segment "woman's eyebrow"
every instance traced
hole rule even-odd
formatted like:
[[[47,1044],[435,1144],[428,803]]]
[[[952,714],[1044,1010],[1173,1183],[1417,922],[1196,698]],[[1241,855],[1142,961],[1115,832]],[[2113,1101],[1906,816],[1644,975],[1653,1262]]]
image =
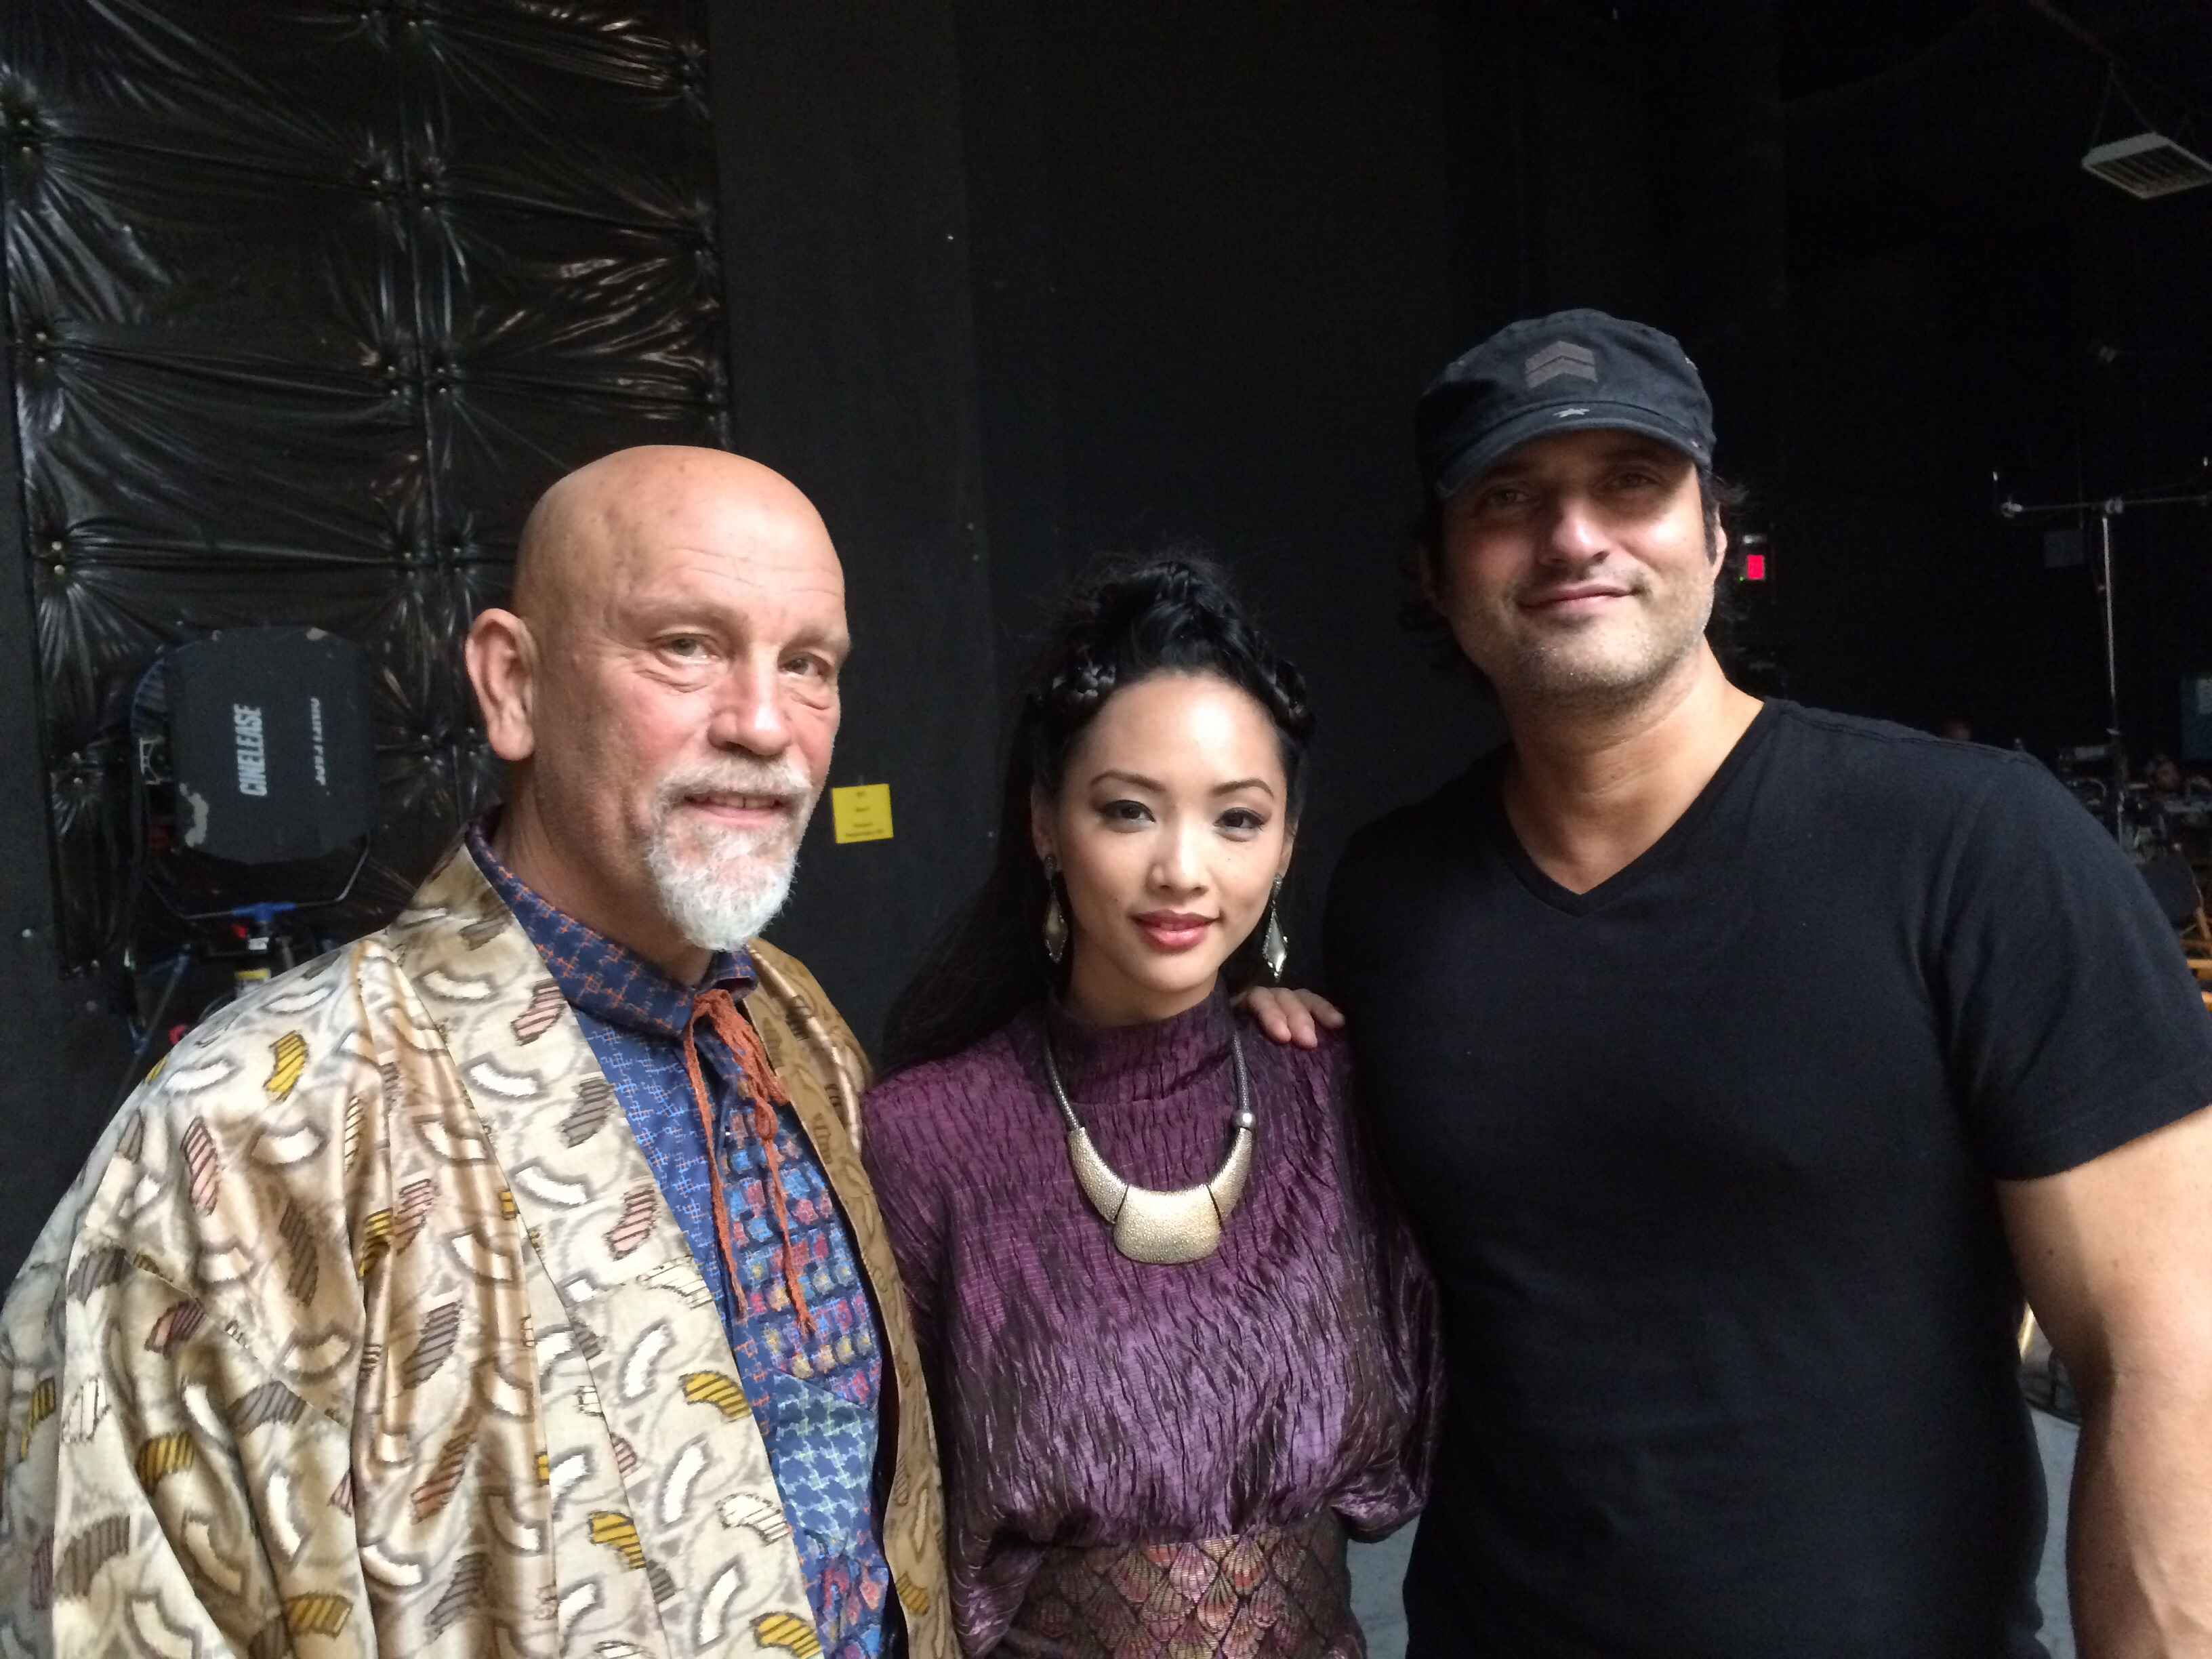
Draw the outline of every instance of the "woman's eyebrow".
[[[1113,780],[1156,793],[1165,793],[1164,786],[1157,780],[1121,769],[1108,769],[1094,775],[1091,781],[1094,784]]]
[[[1155,779],[1117,767],[1103,770],[1091,779],[1093,785],[1112,780],[1158,793],[1168,793],[1166,786]],[[1227,781],[1213,787],[1210,793],[1217,796],[1232,793],[1249,789],[1255,789],[1273,796],[1275,792],[1265,779],[1256,776]]]

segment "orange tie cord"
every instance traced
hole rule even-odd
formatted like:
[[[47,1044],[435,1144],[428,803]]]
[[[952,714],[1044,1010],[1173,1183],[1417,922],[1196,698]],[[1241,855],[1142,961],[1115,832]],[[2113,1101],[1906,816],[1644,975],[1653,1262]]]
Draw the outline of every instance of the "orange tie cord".
[[[740,1069],[739,1088],[751,1104],[751,1127],[763,1148],[770,1204],[781,1242],[781,1270],[803,1334],[811,1341],[817,1334],[791,1237],[777,1147],[778,1123],[775,1107],[788,1103],[788,1096],[775,1073],[757,1031],[739,1014],[727,990],[719,988],[696,994],[684,1032],[684,1060],[707,1141],[715,1233],[733,1297],[744,1295],[731,1236],[714,1109],[702,1071],[696,1036],[697,1024],[703,1016],[723,1041]]]

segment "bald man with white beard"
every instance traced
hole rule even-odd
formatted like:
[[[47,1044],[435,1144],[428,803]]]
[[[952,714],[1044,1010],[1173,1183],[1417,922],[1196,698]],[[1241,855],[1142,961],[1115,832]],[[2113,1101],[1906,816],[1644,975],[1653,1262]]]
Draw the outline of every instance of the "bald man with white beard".
[[[0,1320],[9,1388],[0,1474],[0,1643],[15,1650],[362,1654],[950,1656],[929,1413],[892,1262],[854,1145],[866,1059],[811,975],[756,936],[780,907],[832,752],[847,637],[840,562],[811,504],[768,468],[717,451],[659,447],[617,453],[556,483],[525,525],[512,603],[476,618],[465,653],[491,744],[510,769],[504,811],[468,831],[391,926],[259,989],[210,1018],[123,1108],[17,1278]]]

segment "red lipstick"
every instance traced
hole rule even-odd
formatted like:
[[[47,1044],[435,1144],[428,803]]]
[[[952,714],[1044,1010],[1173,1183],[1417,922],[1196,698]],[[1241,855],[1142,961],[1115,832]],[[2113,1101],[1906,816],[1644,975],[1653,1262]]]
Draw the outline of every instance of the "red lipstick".
[[[1157,949],[1180,952],[1202,942],[1216,919],[1194,913],[1163,910],[1142,914],[1133,918],[1140,931]]]

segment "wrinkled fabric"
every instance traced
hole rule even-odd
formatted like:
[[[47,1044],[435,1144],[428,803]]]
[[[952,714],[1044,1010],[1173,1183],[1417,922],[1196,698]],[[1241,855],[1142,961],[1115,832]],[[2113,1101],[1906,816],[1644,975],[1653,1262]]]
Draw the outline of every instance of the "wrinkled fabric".
[[[947,1553],[962,1641],[969,1653],[988,1653],[1017,1623],[1048,1551],[1225,1540],[1333,1513],[1362,1536],[1389,1531],[1419,1506],[1434,1437],[1440,1377],[1432,1291],[1401,1221],[1376,1190],[1352,1115],[1346,1048],[1331,1036],[1317,1052],[1277,1046],[1247,1030],[1257,1130],[1249,1183],[1212,1257],[1171,1267],[1127,1260],[1077,1188],[1041,1061],[1042,1012],[1034,1010],[969,1052],[899,1073],[867,1097],[867,1154],[914,1310],[939,1416],[946,1477]],[[1062,1073],[1097,1148],[1123,1178],[1152,1188],[1183,1188],[1211,1178],[1226,1152],[1235,1094],[1228,1048],[1231,1016],[1218,997],[1165,1023],[1115,1030],[1060,1024]],[[1164,1616],[1182,1617],[1205,1598],[1170,1591]],[[1194,1656],[1236,1650],[1218,1644],[1176,1648]],[[1085,1654],[1146,1651],[1093,1645]]]
[[[0,1313],[7,1413],[0,1429],[0,1646],[28,1653],[208,1652],[366,1654],[818,1654],[812,1613],[769,1461],[708,1288],[574,1018],[513,916],[458,849],[388,928],[270,984],[197,1030],[125,1106],[42,1237]],[[848,1088],[849,1038],[802,968],[757,944],[763,986],[750,1010],[877,1278],[900,1397],[884,1535],[918,1655],[947,1656],[928,1419],[882,1227],[831,1096]]]
[[[882,1368],[876,1325],[855,1251],[824,1175],[790,1103],[775,1109],[780,1174],[793,1232],[782,1237],[764,1191],[769,1170],[749,1109],[753,1087],[742,1059],[709,1030],[696,1042],[718,1121],[713,1154],[725,1160],[726,1225],[736,1239],[738,1284],[730,1282],[714,1222],[710,1148],[686,1069],[684,1040],[697,988],[717,986],[743,1001],[758,984],[747,951],[715,951],[698,987],[682,986],[654,964],[559,910],[500,861],[478,826],[465,837],[471,856],[523,927],[577,1018],[708,1285],[763,1442],[798,1550],[827,1659],[872,1659],[881,1651],[890,1573],[876,1537],[872,1492]],[[808,1340],[786,1285],[783,1252],[797,1253],[816,1334]]]

